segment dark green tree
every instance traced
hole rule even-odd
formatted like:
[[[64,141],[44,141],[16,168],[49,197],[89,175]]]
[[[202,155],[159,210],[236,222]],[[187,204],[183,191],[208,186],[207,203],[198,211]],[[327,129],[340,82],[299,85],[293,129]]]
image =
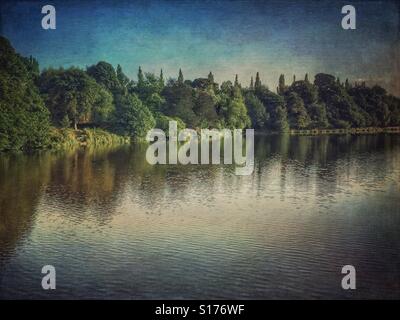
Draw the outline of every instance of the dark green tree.
[[[36,60],[24,58],[17,54],[14,49],[6,38],[0,36],[0,151],[28,149],[38,149],[47,147],[49,140],[49,113],[44,104],[34,83],[34,80],[37,75]]]
[[[122,87],[120,82],[117,76],[117,74],[114,68],[111,64],[104,61],[100,61],[95,65],[88,67],[86,71],[88,75],[95,79],[97,83],[103,85],[106,89],[110,91],[114,94],[121,91]]]
[[[265,108],[261,101],[251,92],[247,92],[245,99],[245,104],[247,108],[250,119],[251,119],[252,127],[258,129],[264,129],[265,126],[269,119],[269,114],[267,113]]]
[[[136,94],[130,94],[126,95],[119,95],[117,98],[117,104],[118,108],[116,112],[116,118],[115,122],[116,124],[117,130],[120,134],[127,135],[131,137],[135,140],[143,140],[147,133],[150,129],[154,128],[155,124],[155,120],[152,114],[148,108],[143,104]]]
[[[286,103],[288,116],[288,120],[290,128],[303,129],[307,128],[311,124],[311,120],[304,105],[303,100],[299,96],[299,95],[294,92],[290,92],[286,97]]]
[[[255,92],[257,98],[261,101],[265,108],[268,115],[269,113],[269,119],[266,125],[267,129],[275,131],[283,132],[288,131],[289,127],[287,119],[287,111],[285,106],[285,102],[283,97],[270,91],[264,86],[261,85],[260,89]]]
[[[184,81],[183,73],[182,72],[180,68],[179,70],[178,81],[178,85],[183,85]]]
[[[351,88],[350,83],[349,85],[349,81],[346,77],[345,84],[345,89],[348,90]]]
[[[214,77],[211,71],[210,71],[208,75],[208,80],[209,84],[214,84]]]
[[[39,80],[40,84],[40,90],[45,98],[46,105],[51,112],[52,120],[55,125],[60,125],[66,114],[76,130],[79,123],[101,122],[106,121],[114,109],[112,94],[103,86],[99,84],[85,72],[77,68],[72,67],[68,69],[46,70],[42,73]]]
[[[254,88],[256,91],[261,89],[261,82],[260,78],[259,73],[258,71],[256,74],[255,85],[254,83]]]
[[[241,89],[234,86],[233,91],[233,95],[229,101],[227,108],[226,117],[226,123],[229,128],[234,129],[242,129],[251,126],[251,121],[247,113],[247,109],[245,105],[243,97],[241,93]]]
[[[129,83],[130,85],[130,81],[129,79],[124,73],[121,66],[118,64],[116,72],[116,75],[120,85],[123,88],[128,89]]]
[[[178,82],[171,82],[163,89],[162,95],[165,99],[165,104],[163,109],[163,113],[168,116],[181,118],[188,126],[193,127],[198,124],[198,120],[193,110],[194,106],[194,90],[189,86],[183,83],[181,84]]]
[[[279,78],[278,93],[278,94],[283,95],[285,92],[286,88],[284,75],[282,73]]]
[[[161,68],[159,79],[159,83],[160,93],[162,89],[163,89],[165,85],[163,73],[163,71]]]
[[[202,90],[197,92],[197,95],[194,106],[194,111],[197,116],[199,120],[200,126],[204,128],[211,127],[215,127],[215,123],[218,118],[215,107],[214,99],[210,94]]]
[[[144,84],[144,76],[141,68],[139,65],[138,72],[137,79],[138,77],[137,87],[139,87],[139,88],[143,86]]]
[[[384,127],[390,125],[392,117],[391,112],[395,112],[395,108],[392,107],[395,105],[395,100],[391,100],[388,96],[386,90],[378,86],[370,88],[361,85],[351,88],[347,91],[360,109],[358,112],[359,113],[363,114],[366,121],[365,125],[368,126]]]
[[[345,88],[338,84],[334,76],[320,73],[315,76],[314,84],[318,87],[318,94],[320,102],[326,105],[327,115],[330,125],[336,128],[362,127],[368,124],[368,114],[361,109],[355,102],[353,98],[349,95]]]
[[[239,87],[240,85],[238,81],[238,76],[236,73],[235,78],[234,85],[235,87]]]

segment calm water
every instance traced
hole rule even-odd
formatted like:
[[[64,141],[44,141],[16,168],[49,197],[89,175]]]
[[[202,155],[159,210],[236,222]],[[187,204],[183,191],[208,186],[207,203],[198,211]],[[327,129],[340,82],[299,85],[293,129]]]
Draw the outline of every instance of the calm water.
[[[26,156],[0,156],[0,298],[110,298],[134,299],[183,298],[400,298],[400,135],[351,136],[319,137],[256,137],[255,154],[255,173],[251,176],[235,176],[233,166],[149,166],[144,159],[145,147],[141,146],[104,150],[51,153]],[[341,289],[341,267],[347,264],[355,265],[357,272],[357,290],[349,292]],[[52,291],[41,290],[41,267],[48,264],[55,265],[57,272],[57,289]]]

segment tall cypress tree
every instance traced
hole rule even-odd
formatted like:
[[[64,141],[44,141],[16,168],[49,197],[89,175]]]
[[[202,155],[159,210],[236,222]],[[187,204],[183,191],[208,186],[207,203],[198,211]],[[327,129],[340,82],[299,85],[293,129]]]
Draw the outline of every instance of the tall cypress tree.
[[[285,83],[285,81],[284,74],[281,74],[279,78],[278,94],[282,95],[284,92],[286,88]]]
[[[163,71],[161,68],[159,80],[159,85],[161,89],[164,88],[165,83],[164,82]]]
[[[348,79],[349,78],[346,78],[345,83],[345,87],[346,89],[350,89],[350,85]]]
[[[183,85],[184,81],[183,74],[181,70],[182,69],[179,69],[178,82],[179,85]]]
[[[255,83],[254,85],[254,89],[257,90],[261,89],[261,82],[259,74],[259,72],[257,72],[256,75]]]
[[[254,90],[253,76],[252,78],[251,76],[250,86],[250,90]]]
[[[236,73],[235,79],[234,86],[237,87],[239,86],[238,77],[238,76]]]
[[[305,82],[307,82],[308,84],[309,81],[308,77],[308,73],[306,73],[305,76]]]
[[[139,65],[138,74],[138,86],[143,86],[144,84],[144,76],[141,68]]]
[[[208,80],[209,84],[212,84],[210,85],[214,84],[214,77],[211,71],[210,71],[208,75]]]

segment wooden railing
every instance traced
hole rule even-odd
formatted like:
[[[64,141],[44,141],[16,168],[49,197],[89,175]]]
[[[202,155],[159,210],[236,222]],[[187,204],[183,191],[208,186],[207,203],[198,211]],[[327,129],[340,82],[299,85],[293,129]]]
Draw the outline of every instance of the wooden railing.
[[[332,129],[291,129],[289,134],[296,135],[317,135],[338,134],[364,134],[387,133],[400,133],[400,127],[386,127],[382,128],[378,127],[368,127],[364,128]]]

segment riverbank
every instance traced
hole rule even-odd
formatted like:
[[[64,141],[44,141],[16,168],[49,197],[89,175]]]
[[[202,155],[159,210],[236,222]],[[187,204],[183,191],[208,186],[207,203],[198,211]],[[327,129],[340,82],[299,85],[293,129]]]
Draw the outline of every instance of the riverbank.
[[[90,147],[109,146],[126,144],[130,144],[130,138],[125,136],[120,136],[98,128],[78,130],[68,129],[64,129],[52,128],[50,132],[50,138],[49,149],[54,150],[65,149],[79,147]]]
[[[50,150],[59,150],[83,147],[107,147],[123,145],[131,143],[131,138],[127,136],[121,136],[99,128],[88,128],[75,130],[70,128],[64,128],[64,129],[52,127],[49,133],[49,141],[45,149]],[[330,129],[313,129],[303,130],[291,129],[286,133],[259,130],[255,130],[255,134],[260,136],[279,135],[284,134],[304,136],[338,135],[352,134],[353,135],[376,134],[385,133],[400,134],[400,127],[387,127],[383,128],[375,127],[367,127],[368,128]]]
[[[274,135],[288,134],[291,135],[314,136],[329,135],[343,135],[350,134],[354,135],[375,134],[385,133],[396,134],[400,134],[400,127],[366,127],[362,128],[336,128],[322,129],[318,128],[314,129],[289,129],[288,131],[284,132],[273,131],[255,130],[255,135],[267,135],[265,136]]]
[[[357,128],[325,129],[318,129],[300,130],[292,129],[288,132],[292,135],[319,135],[342,134],[366,134],[389,133],[400,133],[400,127],[367,127],[363,128]]]

